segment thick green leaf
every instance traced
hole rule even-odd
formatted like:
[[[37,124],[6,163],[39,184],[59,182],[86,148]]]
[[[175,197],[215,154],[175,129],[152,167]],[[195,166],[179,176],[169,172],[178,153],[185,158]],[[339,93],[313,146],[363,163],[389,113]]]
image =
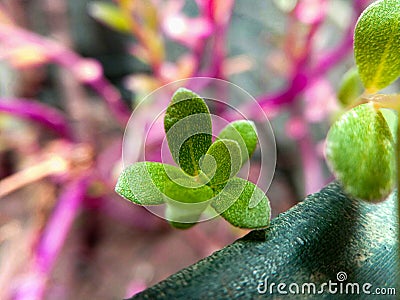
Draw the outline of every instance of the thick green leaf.
[[[389,195],[394,186],[395,165],[394,154],[395,144],[390,130],[381,112],[374,107],[372,103],[367,103],[356,107],[342,115],[340,119],[332,126],[327,136],[326,151],[327,160],[331,169],[342,183],[346,191],[355,197],[371,201],[377,201],[382,200]]]
[[[213,197],[213,190],[209,187],[205,185],[197,188],[188,188],[183,186],[176,182],[170,182],[165,185],[164,192],[164,198],[167,205],[166,212],[166,217],[172,226],[181,229],[186,229],[194,225],[198,220],[202,212],[206,209],[209,204],[208,200]]]
[[[392,134],[393,140],[396,140],[397,134],[397,128],[398,116],[396,111],[392,109],[388,109],[384,108],[380,110],[387,123],[390,130]]]
[[[372,3],[363,13],[359,19],[355,29],[354,44],[355,57],[361,79],[369,93],[374,93],[381,89],[386,87],[400,76],[400,0],[382,0]]]
[[[270,207],[268,199],[262,190],[252,183],[241,178],[235,177],[230,180],[222,189],[213,200],[212,203],[213,208],[224,218],[233,225],[241,228],[258,229],[268,227],[270,220]]]
[[[94,18],[100,22],[115,30],[126,33],[129,33],[131,29],[129,22],[121,11],[119,7],[114,4],[106,2],[99,2],[95,1],[90,3],[88,7],[88,13]]]
[[[175,181],[171,181],[164,184],[164,197],[167,201],[171,201],[186,204],[195,204],[203,202],[208,200],[213,197],[213,190],[209,186],[205,185],[193,188],[189,188],[179,183],[179,179]]]
[[[168,143],[172,156],[177,163],[184,171],[190,175],[198,175],[200,170],[199,165],[200,158],[206,153],[212,142],[212,130],[211,119],[208,108],[204,100],[194,93],[184,88],[181,88],[176,91],[166,112],[164,120],[164,126]]]
[[[340,85],[337,96],[342,105],[347,106],[355,102],[356,99],[361,95],[363,91],[363,87],[358,72],[357,68],[352,68],[345,73],[341,82]]]
[[[156,205],[164,203],[164,194],[165,186],[173,181],[181,180],[185,182],[187,187],[190,178],[178,168],[173,166],[155,162],[140,162],[132,165],[123,170],[118,179],[115,189],[116,192],[128,200],[140,205]]]
[[[202,159],[200,164],[201,168],[204,173],[210,180],[209,184],[212,186],[216,185],[221,184],[227,181],[238,173],[241,167],[241,151],[237,142],[232,140],[226,140],[222,139],[218,140],[211,145],[206,154]]]
[[[253,153],[257,145],[258,139],[255,126],[252,121],[244,120],[240,120],[231,123],[226,126],[219,134],[218,139],[228,139],[236,141],[240,147],[242,159],[242,164],[248,160],[248,159]]]

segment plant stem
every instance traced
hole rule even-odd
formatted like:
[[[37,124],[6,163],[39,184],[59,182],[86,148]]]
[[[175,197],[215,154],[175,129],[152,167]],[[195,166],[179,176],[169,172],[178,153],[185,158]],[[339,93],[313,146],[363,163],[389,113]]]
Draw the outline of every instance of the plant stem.
[[[68,170],[68,162],[63,158],[58,156],[54,156],[50,158],[50,159],[27,168],[7,177],[0,181],[0,198],[1,198],[14,191],[27,185],[37,181],[41,179],[51,175],[62,174]]]
[[[299,146],[303,165],[304,187],[304,194],[307,195],[318,192],[324,185],[325,181],[320,162],[320,158],[318,156],[315,145],[310,132],[308,124],[306,122],[306,131],[303,137],[296,141],[298,146]]]
[[[71,135],[70,129],[64,114],[56,109],[32,100],[25,99],[21,99],[9,98],[11,99],[0,98],[0,112],[4,112],[27,119],[35,121],[58,133],[62,137],[66,139],[70,139]]]
[[[59,198],[56,206],[46,225],[34,251],[33,268],[33,278],[37,279],[31,285],[19,287],[15,295],[15,299],[43,299],[49,277],[59,253],[62,248],[75,218],[80,208],[82,200],[84,199],[87,188],[90,182],[90,175],[84,174],[77,179],[67,184]]]
[[[117,89],[112,86],[105,77],[101,66],[97,61],[83,58],[71,50],[53,40],[49,39],[15,26],[4,24],[0,24],[0,42],[6,47],[11,47],[31,45],[38,46],[44,53],[48,60],[65,68],[71,72],[81,83],[86,85],[93,89],[106,103],[110,111],[118,122],[124,127],[128,121],[130,116],[130,110],[125,106]]]

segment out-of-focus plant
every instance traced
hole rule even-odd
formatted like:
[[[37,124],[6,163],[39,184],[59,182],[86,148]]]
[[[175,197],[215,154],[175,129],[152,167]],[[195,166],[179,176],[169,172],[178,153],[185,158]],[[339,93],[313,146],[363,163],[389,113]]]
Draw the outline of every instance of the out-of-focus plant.
[[[188,17],[182,12],[185,1],[178,0],[166,1],[153,1],[149,0],[137,1],[118,0],[113,3],[101,1],[93,1],[89,7],[89,13],[95,18],[107,26],[123,34],[131,34],[136,40],[129,50],[131,54],[149,66],[152,71],[151,75],[140,74],[132,76],[129,80],[130,84],[140,97],[169,82],[189,77],[206,76],[217,78],[224,78],[223,65],[226,54],[226,32],[234,4],[233,0],[223,1],[196,1],[200,14],[196,17]],[[188,50],[174,62],[167,60],[166,45],[165,38],[184,46]],[[207,50],[205,46],[211,42],[211,58],[207,62]]]
[[[40,299],[44,297],[48,279],[66,238],[90,190],[98,197],[107,193],[107,186],[113,186],[113,178],[104,176],[104,172],[97,171],[106,161],[96,161],[95,155],[100,151],[89,139],[85,138],[81,128],[75,127],[68,112],[69,103],[65,104],[66,110],[62,111],[31,99],[16,97],[5,97],[1,94],[0,104],[1,120],[5,119],[5,113],[35,122],[55,133],[51,141],[39,140],[29,143],[29,136],[21,135],[15,145],[8,146],[10,150],[26,153],[22,163],[28,166],[0,181],[0,198],[31,183],[50,176],[55,185],[62,184],[62,188],[53,210],[39,228],[34,228],[29,239],[33,245],[28,245],[27,250],[32,248],[32,253],[29,257],[26,281],[14,289],[3,289],[1,298],[31,299]],[[104,76],[101,65],[95,60],[84,58],[59,42],[42,36],[18,26],[9,14],[6,5],[0,4],[0,57],[16,70],[35,70],[49,64],[55,64],[65,69],[78,83],[88,86],[103,99],[118,124],[123,128],[130,115],[130,111],[122,101],[118,90],[112,86]],[[79,109],[85,108],[86,99],[77,98],[72,100],[82,105]],[[19,144],[28,137],[25,143],[28,149],[22,149]],[[88,120],[76,119],[79,124]],[[99,188],[98,182],[104,188]],[[45,146],[39,146],[42,142]]]

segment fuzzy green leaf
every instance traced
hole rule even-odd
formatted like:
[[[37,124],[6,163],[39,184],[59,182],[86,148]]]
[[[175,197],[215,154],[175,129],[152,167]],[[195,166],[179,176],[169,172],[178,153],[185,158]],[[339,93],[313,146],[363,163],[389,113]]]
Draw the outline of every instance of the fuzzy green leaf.
[[[393,140],[395,140],[397,135],[397,128],[398,116],[396,111],[392,109],[381,108],[380,110],[387,123],[390,130],[392,134]]]
[[[352,68],[345,73],[341,82],[340,85],[337,96],[342,105],[347,106],[355,102],[356,99],[361,95],[363,91],[363,87],[358,72],[357,68]]]
[[[381,0],[373,3],[363,12],[358,21],[355,29],[354,44],[355,57],[361,79],[369,93],[374,93],[386,87],[400,76],[400,0]]]
[[[155,162],[140,162],[132,165],[123,170],[123,171],[120,175],[115,188],[115,191],[123,197],[139,205],[156,205],[164,203],[164,192],[166,185],[174,181],[183,180],[188,187],[190,180],[189,176],[184,173],[178,168],[173,166]],[[196,186],[194,182],[192,186]]]
[[[238,173],[241,167],[241,161],[242,161],[240,148],[237,142],[232,140],[226,140],[222,139],[216,141],[211,145],[206,154],[202,159],[200,163],[201,168],[204,173],[210,180],[209,184],[212,186],[216,185],[221,184],[227,181]]]
[[[88,9],[88,13],[94,18],[105,25],[115,30],[126,33],[129,33],[131,29],[129,22],[122,12],[119,7],[114,4],[106,2],[96,2],[98,1],[89,3]]]
[[[201,97],[185,88],[181,88],[176,91],[166,112],[164,120],[164,126],[168,143],[172,156],[177,164],[188,174],[193,176],[198,175],[200,170],[199,165],[200,158],[206,153],[212,142],[212,130],[211,119],[207,105]]]
[[[256,229],[264,228],[268,226],[270,221],[270,205],[267,197],[262,190],[252,183],[241,178],[235,177],[230,180],[219,192],[212,202],[212,207],[226,220],[233,225],[241,228]]]
[[[172,201],[187,204],[195,204],[203,202],[212,198],[213,196],[213,191],[210,187],[206,185],[190,188],[180,184],[178,179],[177,181],[170,181],[164,185],[164,196],[167,201],[171,200]]]
[[[369,103],[360,105],[345,113],[341,117],[331,128],[327,136],[326,153],[328,164],[333,172],[342,183],[346,191],[355,197],[370,201],[378,201],[382,200],[389,195],[394,186],[395,168],[394,152],[395,148],[395,144],[390,130],[381,112],[374,107],[372,103]]]
[[[231,123],[226,126],[219,134],[218,139],[228,139],[236,141],[239,145],[241,152],[242,160],[242,164],[248,160],[255,150],[257,145],[258,139],[255,126],[252,121],[244,120],[240,120]]]
[[[198,220],[203,211],[206,209],[209,204],[208,200],[213,197],[213,190],[209,187],[205,185],[200,187],[190,188],[185,187],[175,182],[166,183],[164,190],[164,198],[167,205],[166,212],[166,217],[172,226],[181,229],[186,229],[194,225]]]

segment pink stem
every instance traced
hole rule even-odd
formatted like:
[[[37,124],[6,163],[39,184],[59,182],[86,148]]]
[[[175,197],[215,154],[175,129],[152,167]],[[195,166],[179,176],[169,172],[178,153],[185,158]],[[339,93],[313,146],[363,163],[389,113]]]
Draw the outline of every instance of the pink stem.
[[[33,281],[33,284],[22,285],[20,289],[16,292],[15,299],[21,300],[32,299],[43,299],[46,287],[46,282],[49,278],[53,267],[78,212],[87,189],[89,182],[88,176],[83,176],[66,185],[51,216],[45,227],[34,254],[36,257],[34,268],[34,277],[38,279]]]
[[[289,87],[285,90],[272,95],[270,94],[264,95],[257,98],[260,105],[265,109],[287,105],[295,101],[297,95],[304,91],[308,84],[310,82],[315,78],[321,76],[327,72],[351,52],[353,43],[353,32],[358,16],[365,6],[365,1],[359,0],[354,3],[354,14],[353,19],[346,32],[342,40],[337,47],[321,56],[314,66],[311,68],[303,62],[298,62],[294,74],[289,82],[290,82]],[[311,44],[313,35],[320,23],[313,24],[312,35],[309,35],[306,47],[309,48]]]
[[[265,110],[272,107],[280,107],[280,106],[292,103],[296,98],[307,86],[309,79],[307,75],[299,71],[291,78],[289,87],[285,90],[274,95],[274,94],[270,95],[270,94],[259,97],[257,101],[261,107]]]
[[[325,185],[325,180],[322,171],[320,161],[316,152],[313,140],[312,140],[307,124],[304,125],[307,126],[307,132],[302,138],[297,141],[299,146],[303,165],[304,183],[304,189],[305,195],[309,195],[318,191]]]
[[[225,19],[220,21],[215,13],[215,7],[219,1],[213,0],[202,1],[198,1],[200,11],[204,18],[208,19],[208,20],[212,26],[212,31],[213,33],[211,37],[213,45],[211,61],[210,68],[203,73],[196,72],[198,76],[207,77],[219,78],[224,79],[222,67],[223,67],[223,63],[226,57],[226,35],[228,27],[231,17],[234,4],[233,0],[225,0],[226,3],[221,5],[226,5],[224,15]],[[203,50],[205,45],[205,41],[201,41],[195,49],[194,53],[197,60],[200,61]]]
[[[4,24],[0,24],[0,41],[6,44],[14,45],[30,43],[38,45],[50,60],[62,66],[71,71],[79,81],[89,86],[105,100],[110,110],[122,126],[125,126],[130,116],[130,112],[124,104],[118,90],[113,87],[104,76],[102,68],[100,64],[94,60],[84,59],[69,49],[61,45],[56,42],[23,29]]]
[[[45,126],[54,131],[64,138],[71,139],[70,130],[65,117],[62,113],[58,110],[28,99],[0,98],[0,112],[10,113],[12,115],[35,121]]]
[[[295,101],[297,96],[304,91],[311,79],[309,75],[308,68],[309,57],[308,55],[311,50],[312,43],[315,36],[322,23],[323,17],[318,22],[312,23],[308,33],[303,51],[304,55],[298,58],[293,62],[294,66],[289,85],[287,89],[281,92],[274,95],[270,95],[262,96],[257,99],[261,107],[265,110],[271,107],[277,107],[284,105],[289,104]]]
[[[345,58],[351,52],[353,44],[353,30],[355,23],[352,23],[348,29],[343,39],[339,45],[331,51],[326,53],[317,61],[316,65],[311,72],[312,76],[316,77],[320,76],[328,71],[339,62]]]
[[[49,271],[54,264],[56,258],[63,244],[78,211],[89,183],[88,177],[83,177],[66,185],[51,216],[43,233],[37,249],[37,255],[38,259],[37,261],[40,272]]]

